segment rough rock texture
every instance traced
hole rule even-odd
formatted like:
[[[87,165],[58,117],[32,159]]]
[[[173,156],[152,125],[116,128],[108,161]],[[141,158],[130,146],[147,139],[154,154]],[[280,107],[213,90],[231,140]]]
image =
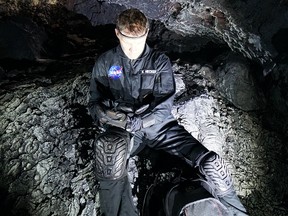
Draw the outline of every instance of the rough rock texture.
[[[208,40],[221,41],[227,44],[231,49],[241,53],[245,56],[254,60],[260,61],[266,68],[267,72],[271,69],[272,57],[277,56],[277,51],[271,42],[273,35],[282,28],[287,28],[287,6],[285,2],[276,2],[272,0],[261,1],[257,0],[247,2],[239,1],[219,1],[207,0],[203,1],[167,0],[159,2],[151,0],[139,2],[131,0],[126,1],[118,0],[99,1],[95,0],[89,1],[82,1],[75,0],[71,1],[67,1],[67,7],[71,10],[84,14],[95,25],[103,24],[102,14],[110,14],[113,16],[108,16],[104,23],[115,22],[115,10],[120,12],[124,8],[135,7],[140,9],[150,18],[154,20],[160,20],[168,29],[187,36],[197,36],[203,38],[210,38]]]
[[[261,110],[265,109],[266,105],[266,101],[262,90],[257,82],[253,76],[253,73],[251,65],[245,58],[230,53],[220,57],[216,60],[223,62],[217,69],[216,73],[210,72],[212,74],[216,77],[216,88],[220,91],[221,95],[232,103],[237,107],[241,109],[246,111],[257,110]]]
[[[232,49],[251,59],[261,62],[265,68],[265,73],[270,72],[273,68],[273,58],[278,55],[277,44],[274,44],[272,40],[274,35],[287,27],[287,3],[284,1],[276,2],[272,0],[261,1],[255,0],[247,2],[239,1],[222,1],[204,0],[206,1],[166,0],[161,2],[149,0],[139,2],[135,1],[109,0],[105,1],[91,0],[78,0],[38,1],[32,0],[26,2],[25,6],[32,7],[42,5],[46,6],[63,4],[70,10],[83,14],[88,17],[93,25],[101,25],[115,22],[116,15],[122,10],[129,7],[135,7],[140,9],[151,19],[158,20],[165,25],[168,29],[176,32],[184,36],[195,37],[200,41],[200,46],[207,43],[207,39],[220,43],[225,43]],[[21,9],[22,1],[12,0],[8,2],[0,1],[0,9],[9,14]],[[282,31],[284,35],[288,34]]]
[[[287,145],[285,141],[275,133],[264,128],[262,122],[262,117],[259,113],[247,112],[242,111],[232,106],[223,98],[218,90],[209,88],[211,80],[204,78],[200,75],[202,70],[208,70],[200,66],[195,72],[195,65],[191,67],[187,65],[180,67],[180,72],[182,71],[184,82],[188,72],[190,77],[192,72],[192,79],[197,83],[202,92],[195,95],[199,95],[183,103],[176,103],[174,113],[175,115],[185,127],[189,131],[208,148],[217,152],[229,161],[233,171],[236,186],[238,193],[247,207],[251,215],[266,215],[287,214],[287,210],[285,210],[287,203],[287,195],[284,195],[287,190],[286,186],[288,181],[284,174],[287,169]],[[274,200],[280,199],[273,205]]]
[[[52,77],[36,76],[27,80],[10,84],[2,83],[0,115],[1,129],[0,145],[1,153],[0,170],[2,178],[0,182],[1,194],[1,208],[6,210],[5,215],[98,215],[97,186],[93,173],[93,157],[92,146],[94,136],[98,133],[93,126],[86,109],[87,101],[87,94],[90,72],[82,68],[81,74],[65,77],[61,80],[56,80]],[[173,65],[177,80],[177,97],[173,111],[175,116],[181,124],[206,146],[222,155],[229,163],[234,176],[236,189],[251,215],[287,215],[287,156],[287,147],[280,136],[263,128],[260,115],[254,112],[245,112],[231,105],[227,100],[222,98],[218,90],[213,87],[213,79],[206,79],[203,75],[209,65],[196,65],[184,64],[180,62]],[[142,157],[131,160],[130,168],[131,182],[134,186],[135,200],[140,207],[147,186],[142,182],[151,182],[152,176],[143,176],[144,169],[149,169],[148,160]],[[141,164],[141,169],[136,171]]]
[[[91,192],[95,186],[95,182],[91,173],[91,166],[92,160],[86,161],[88,159],[84,156],[89,151],[90,142],[81,140],[83,135],[77,124],[81,124],[80,119],[76,122],[75,118],[78,110],[86,110],[82,107],[85,103],[88,77],[87,76],[80,76],[75,79],[71,79],[58,84],[45,87],[35,84],[35,79],[29,84],[19,84],[1,94],[1,177],[1,205],[7,215],[25,215],[26,212],[32,215],[61,215],[65,212],[69,215],[76,215],[76,212],[82,212],[83,208],[87,215],[91,215],[95,207],[93,199],[95,195]],[[79,89],[76,88],[82,78],[83,80]],[[85,111],[80,115],[85,118]],[[89,118],[84,124],[89,124]],[[86,129],[85,134],[89,133]]]

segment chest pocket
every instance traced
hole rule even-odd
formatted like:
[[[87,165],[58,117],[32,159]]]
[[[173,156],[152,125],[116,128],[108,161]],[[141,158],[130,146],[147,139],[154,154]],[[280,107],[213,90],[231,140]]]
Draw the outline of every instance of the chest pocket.
[[[144,97],[149,94],[152,94],[153,92],[154,87],[156,78],[156,73],[142,73],[141,76],[141,87],[140,94],[143,98]]]
[[[116,99],[122,98],[123,92],[124,91],[123,88],[123,83],[122,85],[123,80],[122,79],[124,78],[119,78],[121,79],[109,79],[109,87],[112,94],[115,100]]]
[[[122,65],[120,64],[113,64],[109,69],[107,73],[107,77],[109,85],[110,91],[111,91],[113,96],[114,96],[114,99],[119,99],[123,93],[123,88],[124,76],[123,67],[119,65]]]

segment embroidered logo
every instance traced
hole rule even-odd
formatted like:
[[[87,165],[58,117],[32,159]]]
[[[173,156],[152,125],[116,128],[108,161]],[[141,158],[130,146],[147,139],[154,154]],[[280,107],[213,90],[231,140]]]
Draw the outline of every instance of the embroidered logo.
[[[108,72],[108,77],[114,79],[115,79],[115,80],[120,78],[123,72],[122,69],[124,69],[120,66],[118,65],[114,65],[112,66],[111,66]]]

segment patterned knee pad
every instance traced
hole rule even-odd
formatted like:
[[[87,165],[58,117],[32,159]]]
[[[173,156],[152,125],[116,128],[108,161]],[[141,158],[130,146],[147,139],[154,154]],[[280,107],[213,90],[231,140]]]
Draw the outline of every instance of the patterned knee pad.
[[[96,173],[96,178],[99,180],[115,180],[125,176],[127,172],[126,167],[127,160],[127,156],[129,152],[129,135],[126,131],[122,130],[117,131],[113,130],[104,132],[98,136],[95,141],[94,146],[95,153],[96,159],[95,167]]]
[[[230,193],[233,189],[234,191],[233,185],[233,181],[230,173],[228,169],[227,164],[219,155],[214,152],[207,152],[207,153],[201,156],[197,161],[197,166],[199,166],[200,173],[203,175],[210,185],[214,190],[217,196],[221,197],[228,193]]]

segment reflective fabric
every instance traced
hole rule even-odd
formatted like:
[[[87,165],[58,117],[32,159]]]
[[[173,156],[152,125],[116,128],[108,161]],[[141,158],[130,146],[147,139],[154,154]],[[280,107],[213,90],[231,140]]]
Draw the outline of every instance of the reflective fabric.
[[[221,202],[214,198],[205,198],[207,199],[202,199],[188,204],[183,207],[180,213],[180,216],[232,216],[232,215],[228,210]]]

